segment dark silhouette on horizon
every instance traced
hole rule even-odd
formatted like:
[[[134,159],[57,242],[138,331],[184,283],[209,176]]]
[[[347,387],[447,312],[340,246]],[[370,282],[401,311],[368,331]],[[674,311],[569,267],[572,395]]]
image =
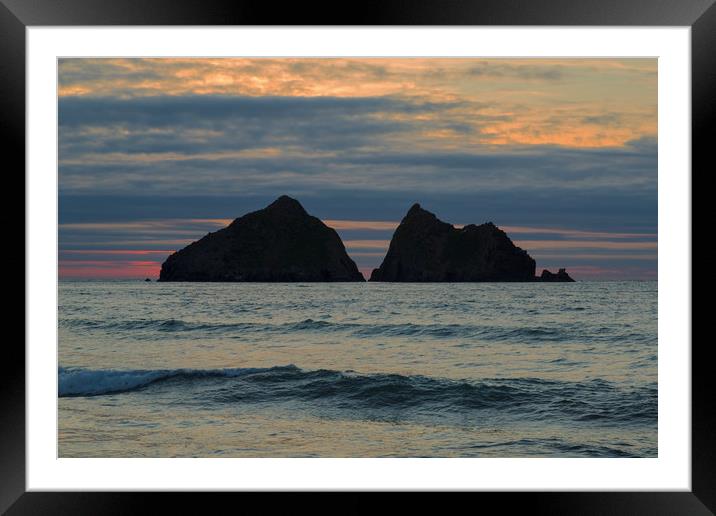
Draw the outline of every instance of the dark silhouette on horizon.
[[[410,208],[393,235],[388,252],[380,267],[373,270],[370,280],[388,282],[517,282],[550,281],[556,282],[573,281],[562,268],[556,276],[545,270],[539,278],[535,277],[535,260],[524,250],[514,245],[506,233],[490,222],[479,225],[470,224],[459,229],[439,219],[416,203]]]
[[[236,219],[227,227],[209,234],[169,256],[162,265],[158,281],[215,282],[361,282],[366,280],[347,253],[338,233],[317,218],[308,214],[296,199],[283,195],[267,207]],[[545,269],[539,277],[535,276],[536,261],[524,250],[514,245],[506,233],[490,222],[478,226],[471,224],[459,229],[439,219],[416,203],[410,209],[394,233],[387,253],[380,267],[372,271],[370,282],[574,282],[563,268],[556,275]]]
[[[159,281],[251,282],[341,282],[366,281],[354,262],[347,254],[342,241],[335,230],[327,226],[319,219],[308,214],[297,200],[284,195],[265,208],[236,219],[227,227],[209,234],[168,257],[162,265]]]
[[[379,268],[373,270],[370,280],[390,282],[468,282],[491,281],[532,281],[535,275],[535,261],[523,250],[515,246],[503,231],[490,222],[477,226],[472,224],[460,229],[440,220],[433,214],[416,203],[410,209],[394,233],[387,254]]]

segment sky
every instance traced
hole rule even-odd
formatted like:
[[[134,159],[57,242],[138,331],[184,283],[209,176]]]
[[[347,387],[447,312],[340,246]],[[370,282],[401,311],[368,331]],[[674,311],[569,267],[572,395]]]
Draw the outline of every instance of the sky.
[[[74,59],[59,59],[58,117],[59,163],[59,278],[157,278],[162,262],[175,251],[247,213],[262,208],[284,193],[299,200],[307,211],[338,231],[350,256],[366,276],[381,263],[394,229],[414,202],[455,226],[493,221],[537,261],[537,271],[565,267],[576,280],[657,279],[657,61],[653,59],[317,58],[248,58]]]

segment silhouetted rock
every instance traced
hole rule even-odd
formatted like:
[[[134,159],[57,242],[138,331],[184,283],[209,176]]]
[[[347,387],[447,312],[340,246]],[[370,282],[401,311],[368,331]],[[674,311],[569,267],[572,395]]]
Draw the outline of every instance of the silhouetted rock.
[[[547,270],[543,270],[540,277],[539,276],[539,281],[546,282],[572,282],[576,281],[569,276],[564,268],[560,268],[556,274],[553,273]]]
[[[491,222],[480,225],[471,224],[459,229],[439,220],[435,215],[421,208],[419,204],[414,204],[394,233],[386,256],[380,267],[372,272],[371,281],[407,282],[438,282],[519,281],[524,282],[535,281],[535,262],[525,251],[514,245],[508,236]]]
[[[144,282],[145,281],[146,282],[150,282],[153,281],[149,278],[145,278]]]
[[[350,259],[338,234],[319,219],[308,214],[298,201],[287,196],[282,196],[267,207],[234,220],[228,227],[209,234],[168,257],[162,266],[159,281],[264,282],[314,282],[365,281],[354,262]]]

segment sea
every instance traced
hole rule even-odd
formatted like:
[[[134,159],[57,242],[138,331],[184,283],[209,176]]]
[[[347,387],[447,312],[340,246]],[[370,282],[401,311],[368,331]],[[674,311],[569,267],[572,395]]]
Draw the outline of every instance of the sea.
[[[58,405],[58,454],[64,457],[657,457],[657,282],[493,283],[166,283],[135,281],[63,281],[59,282]]]

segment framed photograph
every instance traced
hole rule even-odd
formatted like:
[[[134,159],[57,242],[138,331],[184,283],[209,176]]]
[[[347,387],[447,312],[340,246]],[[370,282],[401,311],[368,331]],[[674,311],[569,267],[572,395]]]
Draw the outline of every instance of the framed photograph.
[[[11,347],[3,397],[1,509],[10,513],[140,513],[148,491],[469,491],[514,509],[523,504],[540,514],[712,514],[716,506],[709,344],[692,340],[691,265],[692,170],[712,162],[705,138],[714,117],[716,10],[711,1],[593,4],[585,2],[514,2],[382,4],[351,19],[313,8],[275,12],[251,2],[232,6],[155,2],[150,9],[127,0],[104,6],[82,1],[24,3],[2,0],[2,117],[11,151],[25,170],[25,341]],[[368,507],[367,495],[353,494],[350,509]]]

